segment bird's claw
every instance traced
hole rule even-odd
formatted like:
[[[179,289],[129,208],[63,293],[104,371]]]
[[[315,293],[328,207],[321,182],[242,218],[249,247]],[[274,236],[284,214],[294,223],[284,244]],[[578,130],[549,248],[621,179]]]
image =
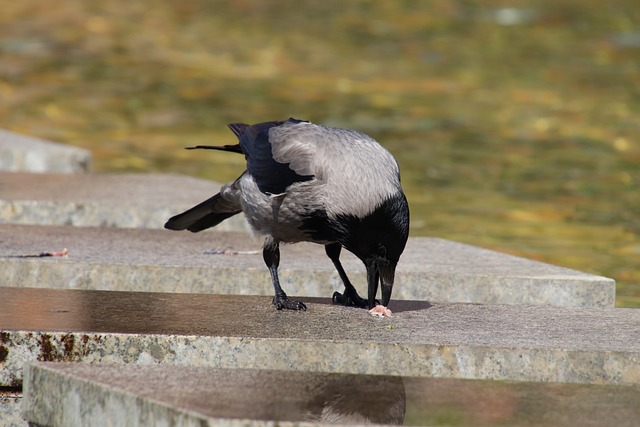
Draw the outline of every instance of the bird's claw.
[[[351,293],[345,290],[344,295],[336,291],[333,295],[332,298],[333,303],[343,305],[349,307],[368,308],[368,301],[361,297],[356,293]],[[376,304],[380,304],[379,303],[376,299]]]
[[[306,311],[307,309],[306,305],[300,301],[293,301],[289,300],[286,296],[282,297],[274,297],[273,301],[273,305],[275,306],[277,310],[289,309],[290,310],[299,310]]]

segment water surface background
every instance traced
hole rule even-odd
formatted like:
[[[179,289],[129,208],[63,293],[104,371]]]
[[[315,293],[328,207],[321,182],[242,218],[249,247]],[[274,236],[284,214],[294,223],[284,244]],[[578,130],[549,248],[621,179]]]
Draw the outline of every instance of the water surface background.
[[[66,0],[53,3],[25,0],[4,3],[0,17],[0,127],[92,150],[95,172],[172,172],[223,181],[235,178],[243,168],[242,156],[181,150],[188,145],[234,143],[225,123],[254,122],[292,117],[361,130],[381,141],[397,157],[412,210],[412,236],[438,236],[611,277],[618,282],[617,305],[640,307],[640,4],[636,0],[444,1],[232,1],[196,0],[155,2],[150,0],[94,2]]]

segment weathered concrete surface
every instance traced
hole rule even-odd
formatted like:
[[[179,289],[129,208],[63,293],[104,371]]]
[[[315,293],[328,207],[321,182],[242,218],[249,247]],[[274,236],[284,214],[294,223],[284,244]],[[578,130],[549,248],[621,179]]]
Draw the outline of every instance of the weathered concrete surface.
[[[3,427],[17,427],[26,426],[27,422],[22,418],[22,410],[21,412],[23,396],[20,390],[4,390],[0,389],[0,425]]]
[[[38,173],[47,172],[76,173],[89,171],[91,163],[91,155],[88,150],[61,144],[15,133],[0,129],[0,171],[20,171]]]
[[[268,271],[261,257],[261,242],[244,233],[196,233],[156,230],[0,225],[0,285],[9,286],[228,294],[272,295],[273,289]],[[558,306],[613,307],[615,299],[615,282],[609,279],[440,239],[428,238],[410,238],[399,264],[392,299],[511,304],[545,304]],[[334,290],[342,290],[342,283],[321,245],[299,243],[281,247],[280,279],[284,289],[288,294],[312,296],[331,296]],[[343,264],[356,288],[366,295],[364,264],[346,251],[342,251]],[[14,256],[60,250],[66,247],[70,251],[67,258],[19,258]],[[228,247],[242,251],[254,251],[253,255],[211,255],[204,253],[214,248],[223,249]]]
[[[15,224],[91,226],[131,228],[162,228],[167,219],[199,203],[219,191],[220,183],[183,176],[162,174],[37,174],[17,173],[0,173],[0,223]],[[223,222],[214,231],[249,231],[242,214]]]
[[[139,366],[34,363],[26,369],[25,390],[25,414],[29,421],[48,426],[76,426],[99,425],[108,419],[113,425],[274,425],[274,421],[286,425],[302,422],[325,425],[330,421],[341,424],[362,424],[366,422],[400,425],[441,425],[443,419],[458,420],[456,425],[565,426],[636,426],[640,413],[640,388],[619,386],[515,383],[425,378],[250,370],[230,370],[192,367]]]
[[[365,310],[335,306],[327,300],[307,299],[308,312],[276,311],[271,305],[269,297],[155,293],[4,288],[0,304],[0,385],[19,386],[22,379],[22,367],[29,361],[73,361],[146,364],[155,363],[230,368],[245,368],[408,376],[579,383],[640,384],[640,311],[632,309],[583,309],[530,306],[457,304],[431,304],[424,302],[394,301],[394,317],[381,319],[372,318]]]

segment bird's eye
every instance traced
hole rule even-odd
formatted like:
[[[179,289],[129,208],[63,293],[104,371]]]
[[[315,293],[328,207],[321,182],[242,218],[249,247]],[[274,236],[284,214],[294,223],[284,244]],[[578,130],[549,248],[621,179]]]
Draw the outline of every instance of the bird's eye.
[[[383,245],[379,245],[378,248],[378,255],[381,257],[385,257],[387,252],[386,249]]]

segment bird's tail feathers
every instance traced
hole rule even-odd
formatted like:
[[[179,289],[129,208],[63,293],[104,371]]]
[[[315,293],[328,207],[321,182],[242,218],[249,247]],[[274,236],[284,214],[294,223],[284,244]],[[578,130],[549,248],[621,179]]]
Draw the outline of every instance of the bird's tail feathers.
[[[199,145],[191,147],[185,147],[186,150],[203,149],[214,150],[232,152],[241,154],[245,154],[244,153],[239,143],[234,145],[213,146],[205,145]]]
[[[241,212],[241,211],[232,206],[218,194],[217,194],[188,210],[172,217],[165,223],[164,227],[173,230],[182,230],[186,229],[192,232],[197,232],[217,225],[224,220],[233,216]]]

